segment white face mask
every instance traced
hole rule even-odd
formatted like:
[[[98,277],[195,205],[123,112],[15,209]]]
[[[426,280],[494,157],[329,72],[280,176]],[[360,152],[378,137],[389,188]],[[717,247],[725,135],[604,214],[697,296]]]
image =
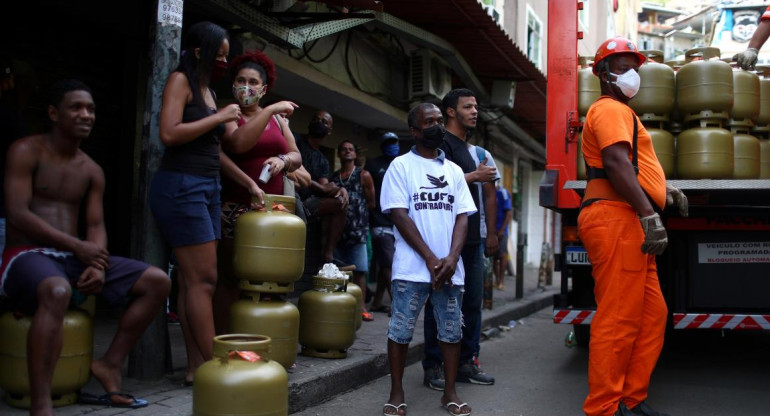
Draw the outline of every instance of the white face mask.
[[[622,74],[618,75],[610,72],[609,74],[616,77],[616,81],[612,82],[618,86],[623,94],[630,99],[634,97],[638,92],[640,88],[641,79],[638,73],[634,69],[630,69]]]

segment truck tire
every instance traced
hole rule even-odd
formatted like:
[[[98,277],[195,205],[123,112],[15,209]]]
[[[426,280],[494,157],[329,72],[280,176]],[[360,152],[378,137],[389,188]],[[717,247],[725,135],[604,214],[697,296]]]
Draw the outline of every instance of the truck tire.
[[[582,348],[588,348],[590,340],[590,325],[574,324],[573,329],[575,337],[575,340],[578,346]]]

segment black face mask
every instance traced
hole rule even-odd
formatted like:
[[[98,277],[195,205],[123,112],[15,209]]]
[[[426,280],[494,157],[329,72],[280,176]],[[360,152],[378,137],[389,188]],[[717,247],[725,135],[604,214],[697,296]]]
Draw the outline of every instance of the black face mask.
[[[312,121],[309,125],[309,134],[314,137],[318,137],[321,138],[327,136],[329,132],[329,127],[325,125],[320,121]]]
[[[421,142],[423,146],[429,149],[435,149],[439,147],[443,141],[444,136],[446,132],[445,127],[441,124],[436,124],[428,128],[422,130],[423,137]]]

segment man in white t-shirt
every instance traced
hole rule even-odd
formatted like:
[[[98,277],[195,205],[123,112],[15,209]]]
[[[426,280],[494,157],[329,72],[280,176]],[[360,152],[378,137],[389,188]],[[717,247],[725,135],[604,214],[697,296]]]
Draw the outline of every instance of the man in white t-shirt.
[[[381,197],[381,211],[390,215],[395,227],[395,249],[392,272],[392,314],[388,331],[388,352],[391,374],[390,396],[382,411],[386,415],[406,415],[406,406],[402,380],[408,346],[413,336],[415,322],[429,296],[434,307],[425,313],[432,313],[438,324],[438,338],[443,357],[445,378],[445,389],[440,402],[451,414],[470,415],[471,407],[460,400],[455,389],[462,333],[462,298],[464,290],[464,272],[461,255],[467,231],[467,215],[475,213],[476,209],[462,171],[458,166],[444,157],[444,152],[438,149],[444,137],[443,117],[439,108],[429,103],[422,103],[410,110],[408,120],[409,129],[416,142],[411,151],[394,159],[386,173],[382,186]]]

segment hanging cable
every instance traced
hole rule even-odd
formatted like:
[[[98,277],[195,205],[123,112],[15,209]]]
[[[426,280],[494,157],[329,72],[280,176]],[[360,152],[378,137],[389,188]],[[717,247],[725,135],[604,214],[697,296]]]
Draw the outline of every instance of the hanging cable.
[[[314,63],[321,63],[329,59],[335,50],[338,44],[342,34],[342,32],[338,32],[337,36],[334,43],[332,47],[329,51],[323,58],[319,59],[314,59],[310,56],[310,52],[316,44],[319,39],[314,40],[309,49],[306,49],[304,43],[303,46],[304,56],[310,61]]]

